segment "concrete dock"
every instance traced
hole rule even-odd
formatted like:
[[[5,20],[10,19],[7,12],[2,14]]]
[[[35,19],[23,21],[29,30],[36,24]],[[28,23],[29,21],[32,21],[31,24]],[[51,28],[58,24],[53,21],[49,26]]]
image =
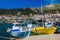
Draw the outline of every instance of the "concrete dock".
[[[22,39],[14,39],[17,40],[60,40],[60,34],[55,34],[51,35],[44,35],[32,36]]]

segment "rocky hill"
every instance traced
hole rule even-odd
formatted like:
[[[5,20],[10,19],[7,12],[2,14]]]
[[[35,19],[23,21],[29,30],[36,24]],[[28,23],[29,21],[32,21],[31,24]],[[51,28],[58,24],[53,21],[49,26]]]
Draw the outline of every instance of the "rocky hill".
[[[17,15],[18,13],[26,15],[29,15],[30,13],[35,14],[37,14],[41,12],[41,8],[40,7],[38,8],[23,8],[11,9],[3,9],[5,8],[1,9],[0,7],[0,15]],[[54,12],[59,11],[60,13],[60,4],[51,4],[53,5],[49,5],[42,7],[43,12],[45,13],[53,11]]]

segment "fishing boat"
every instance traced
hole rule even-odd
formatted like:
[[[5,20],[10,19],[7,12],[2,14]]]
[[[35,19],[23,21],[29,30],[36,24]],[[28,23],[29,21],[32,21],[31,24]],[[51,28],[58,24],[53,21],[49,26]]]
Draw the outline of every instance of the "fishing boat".
[[[49,21],[51,22],[44,22],[44,26],[42,25],[43,26],[39,25],[40,26],[36,25],[37,27],[32,28],[32,32],[36,33],[37,34],[54,34],[54,33],[56,29],[56,27],[54,27],[54,23],[56,22],[52,21],[53,22]],[[42,24],[42,20],[41,22],[38,23]]]
[[[36,33],[37,34],[54,34],[54,33],[56,29],[55,27],[46,27],[46,28],[43,26],[38,27],[32,28],[32,32]]]
[[[57,33],[60,33],[60,18],[57,18],[57,22],[56,20],[57,26],[57,31],[56,29]]]
[[[16,22],[14,23],[13,24],[12,28],[8,28],[7,31],[9,33],[14,37],[25,38],[25,37],[29,37],[32,25],[30,24],[26,25],[23,23]]]
[[[37,25],[37,27],[32,28],[32,32],[36,33],[36,34],[54,34],[55,31],[56,29],[56,27],[54,26],[54,22],[41,22],[40,24],[42,24],[42,26],[39,26]],[[43,23],[43,24],[42,24]]]
[[[47,22],[46,24],[43,20],[44,20],[43,6],[42,7],[43,4],[41,2],[41,6],[40,10],[41,8],[40,12],[42,13],[42,24],[41,22],[42,26],[38,26],[34,28],[32,28],[32,32],[36,33],[37,34],[54,34],[54,33],[56,29],[57,28],[53,26],[52,23]],[[53,3],[52,2],[52,4],[53,4]],[[44,24],[45,24],[45,25],[44,26]],[[47,26],[46,27],[46,25],[47,25]]]

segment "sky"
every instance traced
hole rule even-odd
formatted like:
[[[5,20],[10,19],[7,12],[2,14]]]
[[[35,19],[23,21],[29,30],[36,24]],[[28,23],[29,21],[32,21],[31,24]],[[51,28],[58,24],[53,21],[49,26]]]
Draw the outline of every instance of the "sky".
[[[42,3],[42,6],[44,6],[54,3],[60,3],[60,0],[0,0],[0,8],[8,8],[6,9],[11,8],[31,8],[36,7],[40,7]]]

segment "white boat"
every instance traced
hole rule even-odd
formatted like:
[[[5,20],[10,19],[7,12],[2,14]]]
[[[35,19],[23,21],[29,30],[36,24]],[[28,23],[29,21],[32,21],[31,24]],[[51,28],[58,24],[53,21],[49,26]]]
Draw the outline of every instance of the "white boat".
[[[21,26],[21,23],[18,23],[18,22],[17,23],[13,23],[13,25],[11,29],[8,28],[7,32],[9,32],[11,35],[15,37],[24,38],[24,37],[29,37],[32,25],[31,24],[28,24],[27,26],[24,26],[25,27]],[[23,24],[22,25],[23,25]]]

